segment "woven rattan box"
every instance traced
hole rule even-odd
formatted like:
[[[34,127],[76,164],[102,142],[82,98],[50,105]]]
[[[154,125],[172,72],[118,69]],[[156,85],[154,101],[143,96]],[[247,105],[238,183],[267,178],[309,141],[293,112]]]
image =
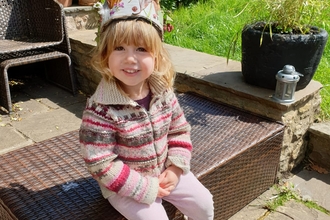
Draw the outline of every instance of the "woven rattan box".
[[[192,170],[204,185],[210,190],[214,197],[215,213],[215,219],[220,220],[227,219],[269,188],[275,182],[283,135],[283,125],[242,111],[189,94],[178,94],[179,101],[192,127],[191,135],[194,146],[192,162]],[[124,219],[102,197],[97,184],[90,176],[85,169],[84,164],[80,156],[78,140],[78,131],[76,130],[5,154],[0,156],[0,209],[0,213],[7,213],[1,219],[17,219],[21,220],[42,219],[77,219],[96,220],[100,219],[119,220]],[[180,214],[171,204],[166,204],[166,209],[171,219],[182,219]]]

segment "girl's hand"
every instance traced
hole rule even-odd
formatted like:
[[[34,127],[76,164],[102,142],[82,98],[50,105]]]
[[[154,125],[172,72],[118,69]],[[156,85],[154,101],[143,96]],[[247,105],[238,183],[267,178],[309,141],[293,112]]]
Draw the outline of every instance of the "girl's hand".
[[[161,198],[169,195],[170,193],[171,192],[167,190],[160,187],[159,186],[158,191],[157,197]]]
[[[161,197],[168,196],[172,190],[174,190],[176,186],[179,181],[180,175],[182,174],[183,170],[173,165],[169,167],[159,176],[159,184],[158,197]]]

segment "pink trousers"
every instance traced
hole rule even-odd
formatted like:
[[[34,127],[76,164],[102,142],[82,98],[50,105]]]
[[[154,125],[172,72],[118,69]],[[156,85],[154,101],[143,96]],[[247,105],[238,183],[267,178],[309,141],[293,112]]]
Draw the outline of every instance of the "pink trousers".
[[[188,220],[213,220],[214,215],[213,198],[212,194],[206,189],[192,173],[190,173],[181,176],[178,184],[176,188],[172,191],[170,195],[162,198],[157,198],[155,202],[150,205],[138,202],[128,197],[123,197],[116,194],[109,197],[108,200],[112,206],[120,212],[123,216],[129,220],[168,220],[168,218],[165,210],[161,203],[163,199],[167,201],[171,203],[179,209],[184,215],[188,216]]]

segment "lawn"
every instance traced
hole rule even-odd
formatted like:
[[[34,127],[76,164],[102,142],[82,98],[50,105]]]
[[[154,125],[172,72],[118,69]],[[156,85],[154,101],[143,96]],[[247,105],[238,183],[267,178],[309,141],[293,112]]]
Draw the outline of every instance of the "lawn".
[[[165,42],[172,45],[183,47],[210,54],[219,56],[226,57],[233,37],[242,26],[248,21],[246,15],[243,13],[237,16],[242,10],[248,0],[237,0],[233,1],[229,0],[212,0],[205,2],[201,1],[186,7],[180,7],[170,12],[169,15],[172,19],[172,23],[174,27],[174,31],[165,33]],[[313,79],[320,82],[323,86],[321,93],[322,100],[321,105],[321,109],[322,111],[319,117],[322,120],[330,120],[330,44],[328,41],[324,53],[317,71],[315,74]],[[330,33],[330,6],[323,12],[327,15],[327,19],[317,25],[325,29]],[[241,57],[240,47],[238,47],[235,53],[229,58],[240,61]]]

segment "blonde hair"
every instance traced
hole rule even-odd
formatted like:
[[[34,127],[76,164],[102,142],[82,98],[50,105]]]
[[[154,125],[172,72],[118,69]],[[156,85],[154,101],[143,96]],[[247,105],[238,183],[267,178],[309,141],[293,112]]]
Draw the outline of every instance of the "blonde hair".
[[[94,51],[94,55],[91,61],[92,66],[98,71],[99,71],[104,78],[109,81],[113,80],[116,81],[111,72],[108,66],[108,59],[112,51],[118,46],[124,44],[132,44],[138,46],[142,46],[155,57],[155,68],[153,74],[156,74],[162,77],[167,83],[167,88],[172,88],[174,83],[175,73],[174,68],[167,51],[165,48],[158,31],[154,28],[150,22],[148,24],[145,20],[139,19],[135,19],[133,20],[123,20],[113,21],[109,24],[105,24],[103,27],[98,45]]]

